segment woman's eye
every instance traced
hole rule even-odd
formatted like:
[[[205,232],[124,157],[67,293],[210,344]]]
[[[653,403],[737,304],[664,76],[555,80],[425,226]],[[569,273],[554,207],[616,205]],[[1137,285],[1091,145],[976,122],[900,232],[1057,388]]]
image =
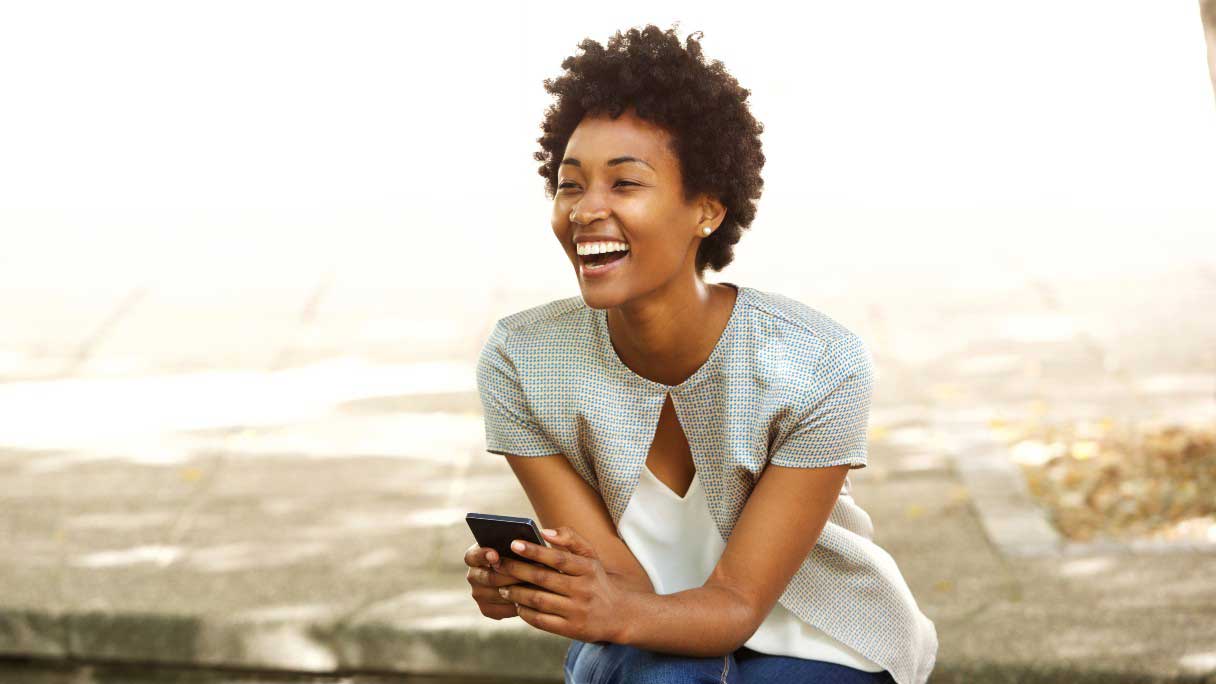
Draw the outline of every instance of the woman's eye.
[[[640,184],[635,182],[627,181],[621,180],[623,181],[619,181],[614,185],[623,185],[621,184],[629,185],[640,186]],[[573,187],[575,184],[568,182],[559,185],[558,188]]]

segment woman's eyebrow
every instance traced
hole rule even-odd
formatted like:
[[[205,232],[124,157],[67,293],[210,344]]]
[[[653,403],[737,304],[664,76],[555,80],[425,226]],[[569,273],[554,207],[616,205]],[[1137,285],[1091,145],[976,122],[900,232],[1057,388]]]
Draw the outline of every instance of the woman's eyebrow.
[[[634,162],[644,164],[654,170],[654,167],[643,159],[630,156],[620,156],[607,161],[606,166],[615,166],[623,163]],[[575,158],[565,158],[560,165],[570,165],[581,168],[581,161]]]

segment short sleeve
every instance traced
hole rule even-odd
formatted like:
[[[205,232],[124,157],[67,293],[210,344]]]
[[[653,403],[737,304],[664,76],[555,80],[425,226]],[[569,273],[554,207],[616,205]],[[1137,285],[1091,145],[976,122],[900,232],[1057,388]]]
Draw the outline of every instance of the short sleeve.
[[[771,454],[770,463],[783,466],[814,468],[849,464],[851,469],[866,468],[868,458],[867,435],[873,388],[873,362],[871,354],[859,337],[851,336],[824,354],[814,377],[823,379],[827,392],[810,390],[807,405],[801,406],[791,426]]]
[[[477,383],[484,416],[486,450],[491,453],[532,457],[559,454],[559,450],[546,435],[529,408],[523,387],[519,379],[516,366],[509,354],[507,346],[510,331],[499,321],[495,326],[480,355],[477,367]]]

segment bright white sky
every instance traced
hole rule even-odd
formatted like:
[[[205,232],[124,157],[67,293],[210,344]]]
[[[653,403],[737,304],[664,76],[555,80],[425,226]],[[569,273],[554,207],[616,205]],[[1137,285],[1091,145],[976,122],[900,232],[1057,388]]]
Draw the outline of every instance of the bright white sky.
[[[548,97],[541,85],[586,36],[603,43],[616,30],[649,23],[703,33],[702,46],[752,91],[752,111],[765,124],[766,186],[755,225],[739,246],[737,263],[714,280],[741,273],[969,262],[998,249],[1068,265],[1120,268],[1127,263],[1171,263],[1216,251],[1216,111],[1196,2],[1023,1],[1014,6],[963,0],[785,3],[637,2],[589,3],[209,2],[37,2],[0,4],[0,237],[0,285],[88,282],[122,289],[134,278],[200,279],[220,266],[229,278],[312,281],[326,268],[347,279],[409,287],[561,286],[576,294],[576,278],[549,230],[549,205],[532,156]],[[789,264],[795,250],[808,260]]]

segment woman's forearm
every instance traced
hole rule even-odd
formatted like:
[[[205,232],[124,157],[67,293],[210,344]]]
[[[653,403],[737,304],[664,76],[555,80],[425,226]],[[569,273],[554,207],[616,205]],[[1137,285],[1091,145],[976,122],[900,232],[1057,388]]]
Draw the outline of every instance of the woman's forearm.
[[[644,574],[632,574],[616,573],[609,571],[609,576],[615,580],[619,585],[623,586],[628,590],[645,594],[654,594],[655,590],[648,576]]]
[[[624,609],[623,622],[625,626],[619,639],[621,643],[652,651],[694,657],[719,657],[731,653],[742,645],[755,631],[750,610],[738,595],[722,587],[705,586],[662,595],[630,591]]]

